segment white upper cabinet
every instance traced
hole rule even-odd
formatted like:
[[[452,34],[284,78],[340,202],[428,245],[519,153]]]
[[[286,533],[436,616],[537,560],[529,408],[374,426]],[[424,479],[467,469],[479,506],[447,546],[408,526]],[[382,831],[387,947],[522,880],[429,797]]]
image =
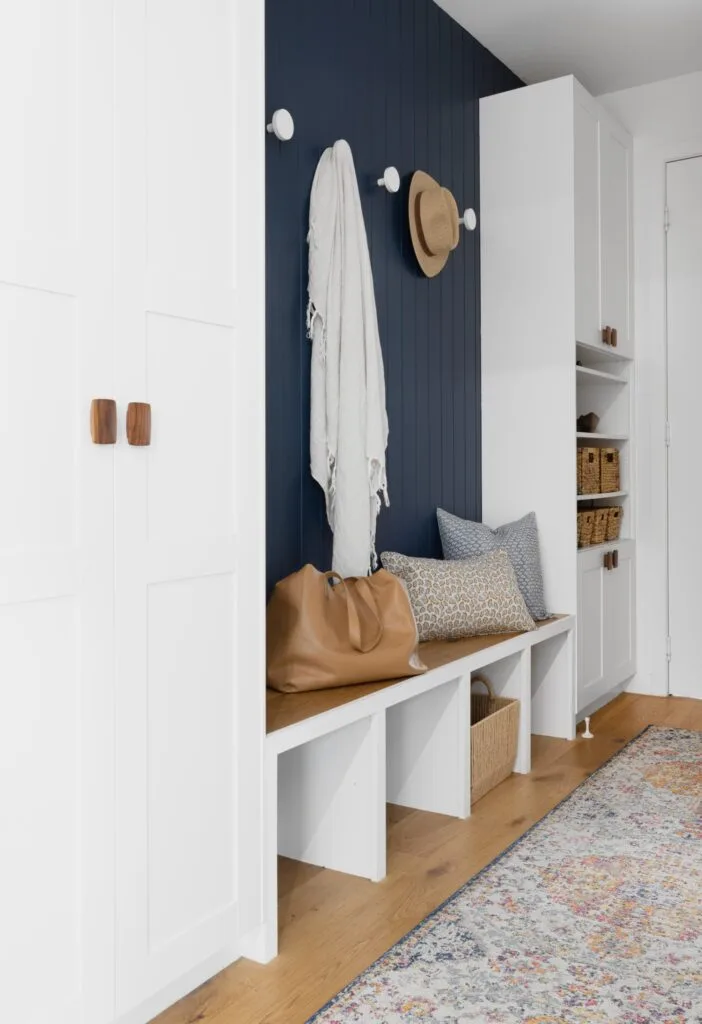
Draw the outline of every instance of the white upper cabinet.
[[[631,139],[576,82],[574,96],[575,301],[575,330],[577,342],[613,350],[622,355],[633,356],[633,340],[631,326],[632,290],[631,253]],[[603,332],[607,328],[616,331],[616,346],[606,345]]]

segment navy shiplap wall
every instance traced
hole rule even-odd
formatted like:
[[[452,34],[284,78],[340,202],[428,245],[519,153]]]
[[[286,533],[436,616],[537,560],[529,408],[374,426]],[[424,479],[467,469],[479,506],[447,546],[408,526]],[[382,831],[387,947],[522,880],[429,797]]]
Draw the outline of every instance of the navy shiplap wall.
[[[354,155],[371,255],[385,367],[389,424],[388,472],[391,507],[380,511],[377,548],[428,556],[441,555],[434,511],[438,504],[461,516],[480,517],[480,386],[479,237],[461,230],[460,244],[437,279],[422,277],[412,251],[407,224],[407,190],[412,171],[422,168],[453,191],[460,208],[478,208],[478,97],[517,87],[522,82],[430,0],[266,0],[267,111],[285,106],[295,117],[295,137],[289,144],[267,139],[267,539],[269,585],[308,562],[327,569],[331,561],[331,535],[326,522],[323,494],[309,474],[309,386],[310,344],[305,336],[307,223],[311,182],[322,150],[341,137],[349,142]],[[396,165],[402,177],[401,192],[392,196],[374,184],[386,165]]]

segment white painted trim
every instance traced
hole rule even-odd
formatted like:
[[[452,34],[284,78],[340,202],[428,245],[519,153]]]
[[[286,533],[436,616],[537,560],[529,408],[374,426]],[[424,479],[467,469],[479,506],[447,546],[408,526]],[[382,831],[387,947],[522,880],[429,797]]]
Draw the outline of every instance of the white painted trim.
[[[236,712],[237,734],[238,876],[237,883],[241,935],[246,936],[244,952],[267,951],[265,940],[262,944],[259,936],[267,916],[264,902],[269,883],[264,883],[264,838],[272,822],[265,817],[268,794],[264,786],[265,688],[265,517],[265,141],[265,4],[260,0],[254,3],[234,2],[235,95],[236,178],[235,187],[235,276],[232,286],[241,300],[234,318],[237,386],[236,429],[237,439],[237,478],[239,482],[237,534],[242,542],[237,551],[237,621],[233,641],[236,646]]]

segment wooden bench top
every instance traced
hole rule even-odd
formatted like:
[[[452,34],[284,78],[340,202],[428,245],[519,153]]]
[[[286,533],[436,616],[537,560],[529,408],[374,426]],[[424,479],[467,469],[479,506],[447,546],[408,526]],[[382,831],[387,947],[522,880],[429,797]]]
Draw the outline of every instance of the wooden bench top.
[[[401,683],[402,678],[328,689],[296,693],[283,693],[267,689],[266,730],[268,734],[295,724],[374,693],[386,687]],[[419,645],[420,657],[430,670],[490,648],[518,635],[513,633],[474,637],[451,641],[428,641]],[[539,630],[567,616],[558,615],[538,623]]]

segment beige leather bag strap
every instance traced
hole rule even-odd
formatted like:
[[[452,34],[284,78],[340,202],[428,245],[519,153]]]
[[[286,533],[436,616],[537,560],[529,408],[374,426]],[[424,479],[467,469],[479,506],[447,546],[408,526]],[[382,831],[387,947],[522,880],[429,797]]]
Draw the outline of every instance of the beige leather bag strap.
[[[374,636],[368,641],[364,642],[362,635],[360,619],[355,604],[352,589],[348,587],[345,580],[336,572],[330,571],[325,574],[328,581],[335,579],[342,588],[346,599],[350,643],[360,653],[368,653],[377,647],[383,635],[383,627],[372,590],[366,579],[358,578],[355,582],[359,595],[375,620],[377,628]]]

